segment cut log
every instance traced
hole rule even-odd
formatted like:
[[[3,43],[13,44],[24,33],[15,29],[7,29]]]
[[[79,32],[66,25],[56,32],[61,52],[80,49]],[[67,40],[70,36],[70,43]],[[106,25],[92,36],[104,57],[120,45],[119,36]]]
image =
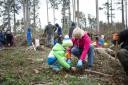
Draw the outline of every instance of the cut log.
[[[112,75],[107,74],[100,72],[89,70],[85,69],[85,72],[89,73],[96,74],[107,77],[112,77]]]

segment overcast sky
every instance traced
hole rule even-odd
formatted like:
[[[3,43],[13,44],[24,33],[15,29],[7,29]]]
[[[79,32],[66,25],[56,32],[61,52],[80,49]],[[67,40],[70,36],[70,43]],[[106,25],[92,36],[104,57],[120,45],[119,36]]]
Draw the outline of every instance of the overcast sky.
[[[96,12],[95,9],[96,11],[95,0],[79,0],[80,5],[79,10],[83,12],[84,14],[85,12],[86,17],[89,13],[90,14],[95,17],[96,16]],[[42,27],[46,25],[47,23],[47,15],[46,4],[46,0],[40,0],[40,20],[41,18]],[[121,11],[116,9],[118,8],[117,7],[119,7],[119,5],[117,6],[115,3],[119,0],[112,0],[114,1],[113,4],[113,8],[117,10],[112,12],[115,14],[115,18],[113,18],[113,21],[116,22],[120,22],[121,20]],[[104,11],[99,11],[99,17],[100,21],[108,22],[107,21],[107,19],[105,14]],[[57,13],[55,14],[57,21],[56,19],[56,23],[61,23],[61,9],[55,12]],[[52,13],[53,15],[52,9],[49,9],[49,18],[52,23],[53,23],[53,16]],[[99,0],[99,7],[103,7],[103,4],[108,0]],[[50,8],[50,3],[49,6]]]

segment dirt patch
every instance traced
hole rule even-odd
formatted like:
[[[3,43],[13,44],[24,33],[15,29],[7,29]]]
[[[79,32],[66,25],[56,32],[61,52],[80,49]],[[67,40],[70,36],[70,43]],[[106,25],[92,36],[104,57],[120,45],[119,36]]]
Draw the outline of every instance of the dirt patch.
[[[50,50],[50,48],[48,48],[44,47],[44,50],[40,51],[35,51],[31,49],[32,50],[25,50],[28,48],[24,47],[20,47],[18,48],[14,47],[13,49],[7,49],[0,51],[0,85],[11,85],[13,84],[18,85],[22,84],[27,85],[36,85],[40,84],[45,85],[79,85],[77,84],[84,85],[85,83],[88,85],[126,85],[127,83],[123,69],[120,64],[120,63],[115,60],[115,61],[106,56],[101,55],[99,54],[95,56],[93,69],[92,70],[110,75],[112,75],[112,77],[103,76],[96,74],[89,73],[85,72],[85,71],[81,73],[77,72],[77,73],[68,72],[64,70],[58,73],[53,72],[49,67],[47,64],[47,56]],[[75,66],[75,63],[74,64]]]

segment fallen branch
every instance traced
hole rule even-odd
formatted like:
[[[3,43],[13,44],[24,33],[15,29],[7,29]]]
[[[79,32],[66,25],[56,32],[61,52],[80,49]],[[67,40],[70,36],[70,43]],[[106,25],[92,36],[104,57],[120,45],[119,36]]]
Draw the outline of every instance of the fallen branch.
[[[107,77],[112,77],[112,75],[107,74],[95,71],[85,69],[85,72],[92,73],[92,74],[96,74]]]
[[[4,47],[3,50],[13,50],[17,48],[11,47]]]
[[[20,74],[18,70],[16,70],[16,73],[20,79],[24,81],[24,80]]]

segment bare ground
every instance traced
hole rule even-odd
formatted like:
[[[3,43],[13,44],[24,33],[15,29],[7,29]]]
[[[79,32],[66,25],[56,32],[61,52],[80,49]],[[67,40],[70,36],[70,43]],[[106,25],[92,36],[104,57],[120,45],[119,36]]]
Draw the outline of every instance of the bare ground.
[[[126,77],[122,67],[121,67],[120,63],[115,60],[110,59],[109,57],[98,54],[95,55],[93,71],[99,72],[110,75],[112,76],[104,76],[94,73],[87,72],[85,71],[81,73],[77,72],[76,73],[68,72],[67,72],[63,70],[61,72],[57,73],[53,72],[49,67],[47,64],[47,54],[48,54],[50,49],[45,47],[40,51],[35,51],[31,49],[27,49],[27,47],[13,47],[11,48],[7,48],[1,51],[0,52],[0,85],[41,85],[79,85],[77,84],[84,85],[127,85],[128,81],[127,82]]]

